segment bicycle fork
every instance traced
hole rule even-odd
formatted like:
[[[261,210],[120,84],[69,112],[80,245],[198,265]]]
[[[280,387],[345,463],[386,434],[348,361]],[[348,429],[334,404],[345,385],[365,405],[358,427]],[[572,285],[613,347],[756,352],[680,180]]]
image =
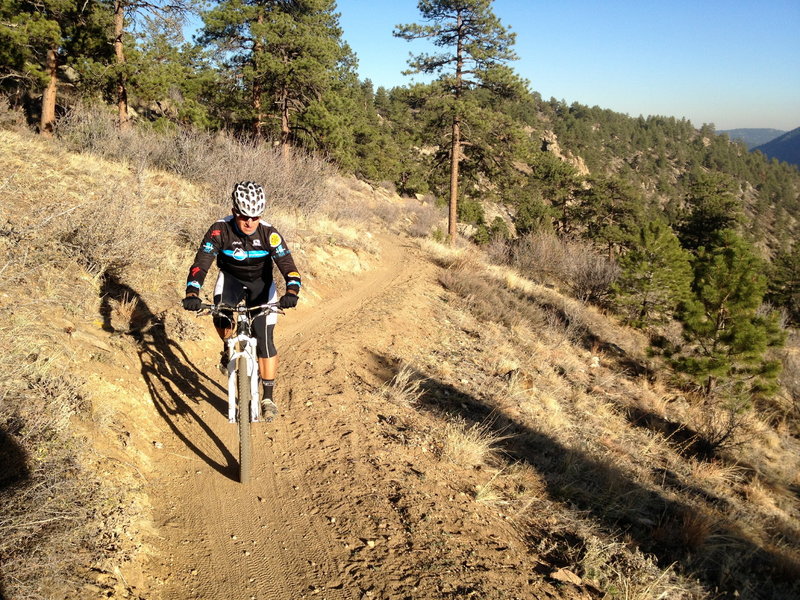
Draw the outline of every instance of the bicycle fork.
[[[260,414],[259,364],[256,358],[256,340],[249,336],[241,334],[227,339],[229,361],[228,362],[228,418],[230,423],[236,423],[237,399],[237,367],[239,358],[244,356],[246,365],[251,394],[250,413],[249,417],[251,422],[259,422]]]

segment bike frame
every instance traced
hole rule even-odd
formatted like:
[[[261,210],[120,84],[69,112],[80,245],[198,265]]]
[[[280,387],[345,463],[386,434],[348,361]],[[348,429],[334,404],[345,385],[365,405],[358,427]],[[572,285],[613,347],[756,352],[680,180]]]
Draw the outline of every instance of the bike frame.
[[[251,395],[249,421],[258,423],[261,419],[259,375],[259,364],[256,350],[257,340],[250,332],[252,321],[260,312],[272,312],[283,313],[276,304],[269,303],[251,307],[247,307],[243,305],[233,306],[204,304],[201,308],[209,314],[227,315],[231,312],[236,313],[236,331],[233,336],[225,340],[229,359],[227,364],[228,386],[228,419],[230,423],[237,423],[237,384],[238,362],[240,358],[244,358],[249,381]]]
[[[256,351],[256,338],[251,336],[249,331],[252,320],[246,312],[238,312],[236,334],[226,340],[228,351],[229,361],[227,366],[228,376],[228,418],[230,423],[236,423],[237,393],[237,371],[238,361],[241,356],[245,358],[247,373],[250,383],[251,396],[249,417],[251,422],[258,422],[260,418],[260,392],[258,383],[259,377],[259,366]]]

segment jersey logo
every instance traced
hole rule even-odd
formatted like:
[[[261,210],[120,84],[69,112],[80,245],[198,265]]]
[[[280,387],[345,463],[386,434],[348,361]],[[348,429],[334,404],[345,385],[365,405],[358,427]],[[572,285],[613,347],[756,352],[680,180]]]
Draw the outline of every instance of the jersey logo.
[[[289,277],[293,277],[300,278],[300,274],[297,272],[291,272],[286,276]]]
[[[246,259],[248,254],[244,249],[240,248],[237,248],[233,251],[232,256],[233,258],[238,261],[242,261]]]
[[[215,229],[211,231],[211,237],[220,236],[221,234],[221,230],[217,229]]]
[[[276,233],[272,233],[269,238],[269,242],[272,247],[276,247],[280,245],[282,242],[281,236],[280,235]]]
[[[257,239],[253,240],[253,246],[256,247],[260,247],[261,245],[261,241],[260,239]]]
[[[201,270],[201,268],[196,266],[191,269],[191,277],[195,277]]]

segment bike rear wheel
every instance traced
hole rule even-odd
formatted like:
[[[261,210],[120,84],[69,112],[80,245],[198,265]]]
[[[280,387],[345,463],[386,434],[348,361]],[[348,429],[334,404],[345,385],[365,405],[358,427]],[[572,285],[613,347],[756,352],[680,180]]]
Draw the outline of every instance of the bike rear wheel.
[[[238,416],[239,444],[240,482],[244,484],[250,481],[252,450],[250,431],[251,427],[250,415],[251,395],[251,386],[248,374],[248,360],[244,357],[239,357],[237,368],[237,388]]]

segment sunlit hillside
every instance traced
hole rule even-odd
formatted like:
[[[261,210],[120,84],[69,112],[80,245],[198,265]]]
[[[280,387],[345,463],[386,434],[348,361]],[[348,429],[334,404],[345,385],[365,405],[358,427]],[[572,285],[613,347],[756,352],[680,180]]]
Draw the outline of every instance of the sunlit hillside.
[[[593,264],[589,247],[542,236],[522,261],[500,260],[502,247],[442,246],[443,214],[434,204],[340,176],[327,164],[305,155],[257,154],[221,138],[194,155],[183,140],[184,177],[154,163],[174,141],[132,134],[120,143],[137,151],[124,160],[68,150],[69,138],[48,141],[5,130],[2,136],[0,196],[0,302],[3,378],[0,390],[0,583],[7,598],[327,597],[332,598],[795,598],[800,580],[798,401],[800,362],[796,333],[776,355],[784,362],[779,391],[755,409],[737,413],[685,389],[646,335],[588,301],[575,265]],[[230,475],[233,438],[219,408],[224,392],[213,369],[219,345],[210,327],[179,308],[186,269],[209,219],[226,214],[225,182],[266,177],[275,192],[269,216],[288,239],[305,280],[301,305],[282,320],[281,417],[257,431],[256,480],[245,490]],[[292,189],[303,189],[303,203],[287,200]],[[200,176],[213,171],[219,187]],[[531,264],[548,265],[534,276]]]

